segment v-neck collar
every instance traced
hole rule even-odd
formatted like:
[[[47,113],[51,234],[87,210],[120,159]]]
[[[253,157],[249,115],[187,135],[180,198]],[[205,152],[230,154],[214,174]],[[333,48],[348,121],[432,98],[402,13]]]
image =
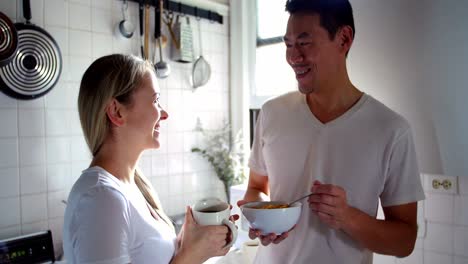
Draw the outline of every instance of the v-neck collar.
[[[362,105],[366,102],[369,96],[365,93],[362,94],[362,95],[356,103],[349,109],[344,113],[336,118],[326,123],[322,123],[312,112],[309,107],[307,103],[306,95],[301,94],[302,99],[301,100],[302,108],[310,118],[311,121],[313,125],[317,127],[322,128],[333,126],[339,123],[353,115],[356,111],[360,109]]]

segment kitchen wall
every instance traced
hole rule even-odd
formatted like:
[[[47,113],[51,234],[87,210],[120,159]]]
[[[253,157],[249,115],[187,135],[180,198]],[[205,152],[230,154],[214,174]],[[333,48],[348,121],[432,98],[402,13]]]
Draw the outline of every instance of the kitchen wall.
[[[432,0],[410,1],[400,0],[384,1],[350,0],[353,6],[356,26],[356,38],[349,55],[348,64],[351,79],[355,85],[378,99],[407,118],[411,124],[417,150],[419,163],[423,176],[426,200],[419,203],[418,216],[421,230],[413,253],[410,257],[401,259],[376,255],[374,263],[379,264],[395,263],[428,264],[468,264],[468,170],[450,170],[455,162],[459,162],[458,168],[466,167],[466,155],[458,155],[455,143],[463,145],[459,140],[467,137],[463,132],[467,125],[466,110],[459,101],[466,97],[467,48],[465,44],[468,39],[464,25],[468,23],[467,17],[461,14],[468,10],[468,4],[464,1],[449,0],[445,1]],[[459,186],[449,191],[437,191],[432,188],[433,176],[429,174],[438,174],[437,179],[447,178]],[[446,144],[447,135],[452,135],[450,141],[453,145]],[[453,113],[448,109],[458,109],[458,113]],[[444,151],[451,154],[444,156]],[[455,160],[457,155],[462,160]],[[443,159],[451,156],[451,160]],[[452,176],[444,176],[439,174],[447,174]]]
[[[139,54],[140,44],[138,30],[131,40],[123,40],[114,35],[114,26],[121,20],[120,1],[114,0],[33,0],[32,5],[32,22],[48,31],[57,41],[62,52],[64,66],[60,81],[46,96],[30,101],[15,100],[0,93],[0,179],[0,239],[47,229],[52,229],[56,249],[60,250],[65,201],[73,183],[90,162],[90,155],[82,135],[76,104],[81,76],[93,60],[104,55],[114,53]],[[167,107],[170,117],[161,127],[161,149],[145,152],[140,165],[155,187],[168,214],[173,215],[184,212],[185,206],[202,197],[210,196],[225,197],[222,184],[206,161],[190,151],[192,146],[203,144],[203,137],[193,129],[200,124],[207,129],[214,129],[221,126],[224,120],[229,120],[229,16],[224,16],[224,24],[213,23],[202,19],[201,24],[204,57],[211,63],[212,73],[208,85],[193,90],[190,85],[191,64],[171,63],[172,73],[167,79],[160,81],[163,106]],[[13,20],[23,22],[21,1],[11,0],[1,0],[0,10]],[[197,23],[192,16],[191,24],[193,29],[195,56],[199,54]],[[137,4],[129,3],[130,19],[137,25]],[[164,50],[166,59],[169,53],[168,45]],[[170,36],[165,29],[164,35]]]
[[[422,14],[425,5],[421,5],[421,1],[409,1],[401,0],[383,1],[351,0],[353,7],[356,29],[356,36],[348,58],[348,67],[351,80],[357,87],[381,101],[392,109],[403,115],[410,122],[415,142],[419,165],[423,173],[444,174],[436,132],[431,114],[435,109],[429,104],[424,78],[426,74],[422,62],[424,45],[430,45],[430,42],[423,42],[423,37],[426,32],[422,30],[426,19]]]
[[[458,187],[450,191],[445,191],[441,188],[437,190],[432,189],[432,177],[448,179],[457,184],[457,177],[426,174],[422,176],[426,196],[426,200],[420,202],[418,208],[419,230],[415,248],[413,252],[409,257],[403,258],[398,258],[374,254],[374,264],[468,264],[468,259],[468,177],[458,177]],[[383,212],[379,211],[379,218],[383,218]]]

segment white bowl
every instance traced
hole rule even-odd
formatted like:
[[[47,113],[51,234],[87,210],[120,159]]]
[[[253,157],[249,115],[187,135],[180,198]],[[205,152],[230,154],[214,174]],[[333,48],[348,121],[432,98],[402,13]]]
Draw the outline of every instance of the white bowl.
[[[257,208],[266,205],[272,205],[287,204],[287,202],[277,201],[273,201],[271,202],[252,202],[244,204],[240,207],[243,214],[250,224],[251,228],[255,229],[260,230],[262,234],[268,234],[273,233],[280,234],[284,232],[289,231],[298,221],[301,213],[301,209],[302,205],[299,201],[287,208],[271,209],[259,209]]]

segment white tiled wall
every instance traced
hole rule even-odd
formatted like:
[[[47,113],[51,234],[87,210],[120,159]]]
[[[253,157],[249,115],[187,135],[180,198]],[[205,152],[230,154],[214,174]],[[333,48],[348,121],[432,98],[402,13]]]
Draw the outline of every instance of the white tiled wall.
[[[458,177],[458,194],[444,194],[433,192],[427,184],[425,186],[426,200],[420,203],[420,210],[422,206],[423,215],[419,215],[420,220],[422,217],[426,224],[426,229],[425,236],[418,237],[414,252],[409,257],[400,259],[392,257],[378,255],[374,255],[374,264],[398,264],[402,263],[409,264],[468,264],[468,177]],[[425,174],[423,177],[427,178]]]
[[[90,162],[90,155],[82,135],[76,105],[80,79],[84,71],[95,58],[112,53],[130,53],[138,55],[140,48],[140,38],[137,30],[131,40],[122,40],[114,35],[114,25],[121,20],[120,0],[33,0],[32,5],[32,22],[46,29],[57,41],[62,52],[64,64],[62,75],[57,85],[46,96],[30,101],[18,101],[0,93],[0,186],[0,239],[46,229],[52,229],[56,247],[60,249],[64,210],[65,206],[61,201],[66,199],[71,185]],[[229,18],[225,16],[223,25],[201,19],[203,54],[213,68],[209,84],[194,91],[190,85],[191,64],[180,64],[171,62],[172,74],[166,79],[160,81],[163,104],[171,115],[161,129],[162,147],[158,150],[145,152],[140,165],[155,187],[167,212],[171,215],[184,212],[184,206],[204,196],[224,196],[222,185],[207,162],[197,155],[190,153],[191,147],[202,143],[202,138],[194,129],[199,119],[204,128],[211,129],[221,126],[223,121],[229,119],[229,24]],[[11,0],[0,0],[0,10],[16,22],[23,22],[21,1]],[[199,54],[197,19],[191,19],[194,36],[195,56]],[[137,25],[137,4],[130,3],[129,12],[132,22]],[[167,61],[169,54],[168,45],[163,52]],[[150,53],[154,52],[153,39]],[[165,28],[163,34],[170,36]],[[154,22],[151,18],[151,30]]]

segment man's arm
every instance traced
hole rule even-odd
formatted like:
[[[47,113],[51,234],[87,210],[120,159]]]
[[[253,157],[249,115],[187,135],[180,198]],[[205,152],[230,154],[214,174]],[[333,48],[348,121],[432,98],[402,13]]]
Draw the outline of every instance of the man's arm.
[[[248,202],[253,201],[260,201],[269,200],[268,198],[269,192],[268,181],[268,177],[263,175],[261,175],[250,170],[249,179],[248,185],[246,193],[244,197],[244,201]]]
[[[346,199],[346,193],[341,187],[327,184],[315,183],[312,189],[313,194],[309,199],[310,207],[318,216],[321,220],[333,228],[342,230],[363,246],[376,253],[400,257],[404,257],[410,255],[414,248],[417,232],[417,203],[415,202],[401,205],[385,207],[383,209],[386,220],[378,220],[359,210],[348,205]]]
[[[402,257],[410,255],[413,250],[417,235],[417,205],[416,201],[424,197],[423,191],[420,182],[415,148],[408,123],[406,130],[401,132],[396,140],[393,144],[388,162],[388,169],[384,184],[384,189],[380,195],[381,199],[385,203],[397,201],[404,197],[411,197],[407,204],[402,204],[391,206],[385,206],[383,209],[386,220],[378,220],[352,207],[348,224],[345,224],[343,230],[364,246],[377,253]]]
[[[385,216],[385,220],[378,220],[357,209],[352,208],[352,215],[349,219],[349,224],[344,226],[343,230],[364,246],[372,251],[380,254],[397,256],[398,257],[405,257],[411,254],[414,248],[417,234],[417,202],[407,204],[387,207],[383,208]]]

